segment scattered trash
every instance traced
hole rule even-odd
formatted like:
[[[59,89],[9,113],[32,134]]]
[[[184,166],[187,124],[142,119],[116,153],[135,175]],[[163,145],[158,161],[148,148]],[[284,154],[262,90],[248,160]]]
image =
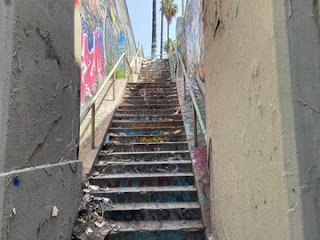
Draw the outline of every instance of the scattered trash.
[[[59,210],[58,209],[56,206],[53,206],[52,213],[51,217],[52,216],[53,217],[57,217],[58,215]]]
[[[92,185],[91,186],[88,182],[84,184],[84,195],[80,206],[78,218],[75,224],[72,234],[72,240],[105,240],[108,235],[113,231],[119,231],[120,227],[107,221],[104,216],[106,212],[110,209],[115,207],[111,200],[107,198],[101,197],[96,197],[87,192],[92,189],[96,190],[98,186]]]
[[[119,133],[120,136],[127,136],[127,134],[123,133]]]

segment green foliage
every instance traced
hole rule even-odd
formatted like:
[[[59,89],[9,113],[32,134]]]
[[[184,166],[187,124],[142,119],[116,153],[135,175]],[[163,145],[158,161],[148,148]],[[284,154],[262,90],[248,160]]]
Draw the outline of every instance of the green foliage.
[[[117,80],[119,78],[125,78],[125,74],[124,70],[119,69],[117,70],[116,71],[116,76]]]
[[[160,9],[165,16],[169,24],[170,24],[172,19],[177,13],[178,9],[178,6],[175,2],[174,4],[174,0],[163,0],[163,3],[161,9]]]
[[[173,41],[170,37],[168,41],[164,43],[164,47],[163,47],[166,52],[166,53],[170,53],[175,51],[175,41]]]

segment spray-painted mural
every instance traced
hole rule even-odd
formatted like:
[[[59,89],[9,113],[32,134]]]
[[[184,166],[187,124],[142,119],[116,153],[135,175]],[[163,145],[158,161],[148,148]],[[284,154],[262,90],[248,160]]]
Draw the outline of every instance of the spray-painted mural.
[[[201,89],[204,89],[205,85],[204,57],[204,43],[203,20],[203,0],[188,0],[185,15],[183,21],[177,21],[176,37],[177,41],[177,48],[184,60],[188,73],[191,78],[197,79]]]
[[[129,18],[126,4],[124,0],[83,0],[81,3],[81,91],[80,95],[81,99],[81,106],[83,106],[88,99],[92,98],[97,91],[99,87],[103,82],[106,76],[122,53],[126,51],[134,55],[136,50],[135,43],[129,39],[133,39],[131,27],[125,19]],[[75,5],[78,4],[78,0],[74,0]]]

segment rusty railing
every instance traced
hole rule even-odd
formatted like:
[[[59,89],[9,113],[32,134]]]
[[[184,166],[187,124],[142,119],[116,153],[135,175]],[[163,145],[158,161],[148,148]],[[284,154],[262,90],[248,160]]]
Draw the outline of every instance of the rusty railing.
[[[96,102],[98,98],[99,97],[110,80],[112,80],[111,84],[105,93],[103,97],[103,99],[104,99],[112,86],[113,96],[113,102],[115,99],[115,89],[116,71],[119,67],[122,60],[124,63],[124,75],[126,78],[126,65],[128,66],[129,72],[127,80],[129,83],[131,78],[132,79],[133,70],[130,64],[128,59],[128,55],[125,53],[123,53],[118,60],[108,75],[96,94],[94,96],[83,108],[80,113],[80,126],[91,110],[91,120],[86,126],[83,130],[80,139],[82,138],[88,129],[91,122],[91,148],[94,149],[95,147],[95,121],[96,111],[99,109],[103,102],[103,100],[100,103],[96,109]],[[139,48],[138,53],[141,52],[141,48]]]

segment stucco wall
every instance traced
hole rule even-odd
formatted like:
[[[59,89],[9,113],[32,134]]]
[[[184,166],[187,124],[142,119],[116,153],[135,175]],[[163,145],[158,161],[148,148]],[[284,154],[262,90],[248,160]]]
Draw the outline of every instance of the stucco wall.
[[[103,82],[108,73],[112,68],[122,54],[127,51],[129,56],[134,56],[136,53],[136,47],[130,20],[130,18],[125,0],[96,0],[98,1],[84,0],[80,1],[74,0],[75,10],[75,14],[80,14],[81,24],[76,30],[80,31],[81,53],[81,104],[82,106],[93,97]],[[79,33],[75,32],[76,39],[79,37]]]
[[[70,235],[73,226],[68,223],[75,221],[81,193],[81,163],[77,160],[78,154],[79,102],[79,89],[80,67],[75,63],[74,54],[74,18],[72,1],[56,0],[39,0],[19,1],[8,0],[0,2],[0,115],[0,238],[5,240],[34,239],[67,239]],[[60,211],[57,217],[51,217],[53,206],[57,207]]]
[[[286,1],[282,0],[266,1],[261,0],[233,1],[205,0],[204,24],[205,40],[206,101],[208,137],[212,139],[213,151],[210,167],[211,173],[211,183],[212,219],[216,239],[297,239],[319,239],[319,151],[320,127],[319,111],[320,107],[319,70],[319,31],[315,1]]]

